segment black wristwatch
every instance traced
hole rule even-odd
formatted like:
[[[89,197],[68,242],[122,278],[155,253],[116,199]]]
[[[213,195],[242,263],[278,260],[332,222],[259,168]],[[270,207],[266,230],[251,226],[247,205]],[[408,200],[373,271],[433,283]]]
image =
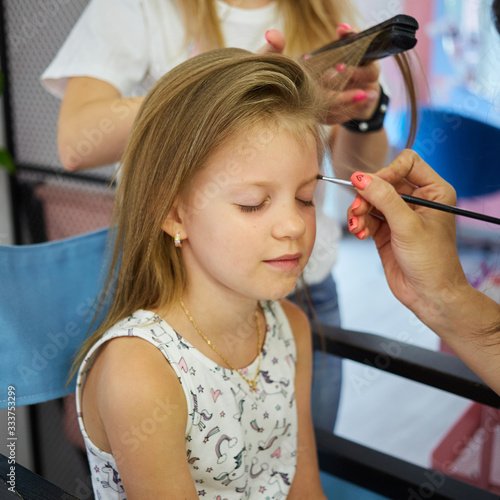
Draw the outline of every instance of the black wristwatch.
[[[359,119],[355,119],[342,123],[343,127],[352,132],[364,134],[380,130],[383,126],[384,119],[386,114],[389,102],[389,97],[384,92],[382,86],[380,86],[381,91],[377,107],[374,113],[370,118],[365,120]]]

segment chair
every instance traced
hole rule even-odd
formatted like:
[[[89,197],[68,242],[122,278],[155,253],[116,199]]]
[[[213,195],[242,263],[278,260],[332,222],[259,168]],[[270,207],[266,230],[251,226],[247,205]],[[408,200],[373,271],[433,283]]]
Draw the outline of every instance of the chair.
[[[11,472],[11,464],[8,457],[0,454],[0,498],[17,498],[14,496],[16,492],[20,498],[28,500],[34,499],[43,500],[79,500],[76,496],[70,495],[53,484],[22,466],[16,463],[14,467],[15,475],[14,477]]]
[[[0,333],[2,348],[0,376],[0,385],[4,387],[15,386],[17,405],[29,405],[63,396],[75,390],[75,381],[66,384],[72,358],[89,329],[94,301],[99,289],[107,230],[100,230],[92,233],[53,242],[21,246],[0,246]],[[0,408],[6,408],[6,391],[0,395]]]

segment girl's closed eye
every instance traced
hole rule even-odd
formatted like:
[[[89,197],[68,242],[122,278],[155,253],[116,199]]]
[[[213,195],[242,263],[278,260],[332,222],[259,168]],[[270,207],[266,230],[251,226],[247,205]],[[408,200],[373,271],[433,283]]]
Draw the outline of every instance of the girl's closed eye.
[[[238,206],[242,212],[247,212],[245,213],[251,212],[255,212],[260,210],[264,207],[265,203],[265,201],[261,203],[256,205],[238,205]]]
[[[233,202],[241,212],[249,213],[250,212],[256,212],[262,209],[269,204],[270,200],[269,196],[265,194],[260,190],[254,190],[250,192],[238,193],[234,199],[233,197]]]
[[[262,203],[251,205],[238,205],[239,209],[243,212],[249,213],[250,212],[256,212],[264,208],[266,202],[265,199]],[[305,207],[313,207],[315,206],[314,201],[313,199],[309,200],[300,198],[296,198],[296,199],[299,203]]]
[[[303,205],[307,207],[315,207],[314,200],[305,200],[297,198],[297,201]]]
[[[310,185],[304,188],[297,191],[295,197],[298,203],[305,207],[315,207],[314,198],[315,187],[316,183],[313,184],[315,185],[311,187]]]

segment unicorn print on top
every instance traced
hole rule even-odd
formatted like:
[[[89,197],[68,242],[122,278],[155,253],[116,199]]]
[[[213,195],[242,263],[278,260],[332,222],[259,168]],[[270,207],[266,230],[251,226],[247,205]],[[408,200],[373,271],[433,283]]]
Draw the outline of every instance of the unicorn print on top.
[[[119,336],[137,336],[156,346],[175,370],[184,391],[188,412],[185,435],[186,457],[199,497],[210,500],[281,499],[286,497],[294,477],[296,464],[297,420],[294,385],[296,352],[294,339],[287,318],[278,302],[262,302],[262,307],[266,318],[267,328],[258,380],[259,394],[251,392],[238,373],[218,365],[188,343],[163,320],[150,311],[140,310],[107,332],[88,354],[78,374],[77,387],[77,406],[80,413],[81,391],[97,350],[105,342]],[[86,435],[82,417],[79,412],[79,421],[85,441],[93,478],[96,499],[105,500],[122,500],[126,498],[113,456],[97,448]],[[246,370],[254,374],[258,364],[256,359]]]

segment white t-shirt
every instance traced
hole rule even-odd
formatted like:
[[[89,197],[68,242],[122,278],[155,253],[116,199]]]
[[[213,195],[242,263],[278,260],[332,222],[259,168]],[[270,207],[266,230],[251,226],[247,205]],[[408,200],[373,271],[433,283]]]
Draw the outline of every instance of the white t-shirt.
[[[50,92],[59,97],[63,97],[68,77],[87,76],[106,81],[118,89],[123,96],[142,95],[166,72],[197,53],[196,43],[186,44],[183,16],[176,0],[91,0],[53,61],[42,75],[42,82]],[[216,5],[226,46],[242,48],[254,52],[265,43],[265,32],[270,29],[284,29],[278,19],[275,1],[260,9],[242,9],[217,0]]]
[[[78,76],[92,77],[110,83],[125,97],[144,95],[162,75],[198,52],[195,41],[186,45],[183,16],[176,0],[91,0],[58,53],[41,77],[44,85],[50,92],[61,98],[64,94],[68,78]],[[230,6],[221,0],[217,0],[216,5],[226,46],[242,48],[253,52],[265,44],[265,32],[270,29],[283,30],[283,21],[279,19],[276,2],[272,2],[264,7],[256,9],[244,9]],[[319,185],[317,200],[317,244],[314,248],[310,263],[306,268],[305,277],[308,284],[320,283],[329,275],[337,257],[337,246],[341,231],[335,220],[323,213],[321,205],[324,197],[324,185]]]

